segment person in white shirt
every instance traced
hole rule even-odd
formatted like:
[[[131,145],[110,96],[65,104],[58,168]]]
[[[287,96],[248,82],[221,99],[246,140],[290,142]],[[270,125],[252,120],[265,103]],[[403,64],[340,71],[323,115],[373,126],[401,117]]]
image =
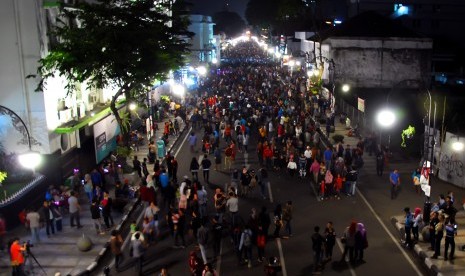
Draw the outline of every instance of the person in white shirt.
[[[29,227],[31,231],[31,239],[33,243],[40,242],[39,232],[40,226],[40,216],[38,212],[32,210],[26,215],[26,219],[29,225]]]
[[[289,160],[287,167],[290,175],[292,177],[294,176],[297,170],[297,165],[295,161],[294,162],[293,158],[292,156]]]
[[[238,199],[236,195],[232,192],[228,193],[229,197],[226,203],[226,206],[231,214],[232,220],[232,225],[236,225],[235,224],[237,220],[238,210]]]

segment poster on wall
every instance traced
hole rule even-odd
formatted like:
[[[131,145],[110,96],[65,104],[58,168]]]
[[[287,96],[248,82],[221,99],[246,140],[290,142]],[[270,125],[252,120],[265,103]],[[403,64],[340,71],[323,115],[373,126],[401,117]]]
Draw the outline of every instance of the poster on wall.
[[[111,152],[116,150],[117,143],[116,138],[120,133],[120,129],[116,120],[114,116],[110,115],[100,121],[93,126],[96,162],[99,163],[108,156]]]

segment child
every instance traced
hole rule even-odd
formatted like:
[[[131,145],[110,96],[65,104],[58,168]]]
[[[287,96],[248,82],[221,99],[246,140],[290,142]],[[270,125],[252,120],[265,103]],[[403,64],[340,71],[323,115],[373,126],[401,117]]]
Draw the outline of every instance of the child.
[[[342,188],[342,183],[343,185],[344,180],[339,173],[337,176],[334,184],[335,196],[338,199],[340,199],[340,192]]]
[[[325,182],[326,181],[322,180],[320,186],[320,196],[321,200],[324,200],[325,194]]]
[[[136,222],[136,221],[133,220],[130,225],[130,231],[131,235],[135,233],[138,229]]]

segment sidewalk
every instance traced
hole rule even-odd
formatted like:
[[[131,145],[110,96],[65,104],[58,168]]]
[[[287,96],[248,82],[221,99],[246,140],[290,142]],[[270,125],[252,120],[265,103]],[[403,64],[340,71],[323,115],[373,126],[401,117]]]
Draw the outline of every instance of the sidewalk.
[[[63,275],[78,275],[94,269],[100,258],[105,254],[110,235],[109,231],[104,235],[97,235],[90,214],[90,206],[84,193],[81,193],[79,200],[81,207],[81,223],[84,227],[80,229],[69,227],[69,215],[63,215],[63,231],[55,234],[47,238],[44,228],[40,229],[40,234],[41,242],[34,245],[31,250],[44,271],[33,261],[33,266],[34,272],[40,275],[52,275],[59,272]],[[124,209],[124,213],[112,212],[115,224],[115,229],[120,229],[127,218],[136,200],[136,198],[127,204]],[[31,239],[30,231],[25,229],[23,226],[19,226],[6,234],[5,242],[14,237],[19,237],[21,242],[25,242]],[[11,274],[9,256],[7,251],[0,252],[0,276]],[[84,252],[78,250],[76,243],[84,235],[91,239],[93,245],[91,250]],[[135,151],[127,161],[132,166],[132,160],[135,153],[142,162],[148,151],[148,144],[146,140],[144,144],[139,147],[139,151]],[[171,116],[158,123],[158,130],[154,137],[159,137],[163,131],[164,122],[174,118]],[[170,136],[167,150],[169,151],[179,137]],[[115,198],[113,186],[110,191],[110,197]],[[184,123],[179,126],[182,131],[185,126]]]
[[[448,261],[444,261],[444,237],[442,241],[441,250],[442,255],[437,259],[430,259],[434,252],[428,249],[430,243],[425,241],[420,233],[420,241],[415,245],[414,250],[415,254],[424,262],[426,267],[431,271],[432,275],[465,275],[465,251],[459,250],[460,247],[465,245],[465,212],[460,204],[454,204],[459,211],[456,216],[456,223],[458,226],[458,232],[455,241],[456,245],[455,250],[455,260],[452,262]],[[404,160],[402,157],[394,155],[390,160],[390,164],[391,170],[395,165],[401,174],[409,174],[418,166],[417,161],[413,161]],[[348,131],[344,124],[339,123],[338,116],[335,121],[335,132],[330,134],[329,138],[332,143],[334,143],[331,137],[336,134],[344,135],[344,146],[349,145],[354,148],[359,140],[357,137],[347,137]],[[369,156],[366,152],[363,156],[364,161],[363,174],[373,174],[376,170],[376,161],[374,156]],[[399,233],[399,241],[404,239],[405,234],[404,225],[404,214],[392,216],[391,221]],[[436,178],[434,180],[435,185],[434,194],[438,193],[439,191],[446,192],[445,189],[458,190],[458,187],[448,187],[449,184]],[[456,191],[456,202],[461,202],[461,198]],[[410,202],[406,202],[405,206],[411,206],[415,201]],[[385,167],[385,173],[389,173],[390,167]],[[432,195],[432,200],[437,199]]]
[[[456,223],[458,226],[457,236],[455,238],[456,247],[453,261],[444,261],[444,246],[445,240],[443,237],[441,244],[441,255],[436,259],[431,258],[434,252],[428,249],[430,246],[429,242],[423,240],[423,236],[420,234],[419,242],[414,246],[414,250],[417,256],[424,261],[425,265],[429,268],[434,275],[465,275],[465,251],[460,250],[459,247],[465,245],[465,223],[465,210],[460,210],[456,215]],[[405,238],[404,221],[404,215],[396,215],[398,216],[393,216],[391,220],[393,224],[399,232],[401,239]]]

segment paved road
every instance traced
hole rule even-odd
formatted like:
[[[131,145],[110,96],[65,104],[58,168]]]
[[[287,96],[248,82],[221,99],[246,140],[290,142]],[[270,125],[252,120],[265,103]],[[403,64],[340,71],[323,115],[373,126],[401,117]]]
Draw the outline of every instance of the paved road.
[[[369,246],[365,253],[366,263],[351,266],[338,263],[341,256],[341,246],[336,246],[333,261],[327,264],[323,274],[332,275],[371,275],[375,273],[379,275],[427,275],[427,272],[416,258],[409,251],[405,251],[399,244],[399,238],[389,220],[392,214],[403,208],[405,204],[406,189],[401,192],[397,200],[391,201],[389,191],[387,187],[387,176],[380,178],[375,175],[375,169],[371,168],[372,163],[366,155],[365,167],[361,172],[362,178],[358,183],[359,190],[355,197],[344,197],[339,200],[319,201],[308,179],[291,178],[285,173],[271,173],[271,192],[274,203],[260,198],[257,191],[252,197],[240,200],[240,215],[246,219],[252,207],[260,209],[262,205],[267,207],[271,213],[277,201],[283,203],[291,199],[294,204],[293,237],[287,239],[271,240],[266,246],[266,256],[280,256],[284,262],[285,275],[310,275],[312,270],[311,234],[315,225],[323,227],[329,219],[334,222],[337,232],[339,236],[352,219],[363,222],[366,226],[368,232]],[[185,249],[172,249],[172,237],[167,237],[148,251],[148,260],[144,268],[144,274],[149,274],[157,271],[164,265],[168,265],[171,275],[188,275],[187,261],[189,252],[196,248],[191,239],[190,245]],[[251,270],[245,266],[239,266],[228,237],[224,237],[222,245],[222,257],[215,263],[221,275],[263,275],[263,265],[255,261]],[[180,165],[179,176],[187,174],[190,161],[193,156],[200,157],[202,154],[191,154],[186,144],[183,144],[179,151],[178,158]],[[255,154],[255,142],[251,140],[250,155],[246,155],[239,153],[236,160],[235,167],[239,168],[246,163],[252,168],[258,168],[258,161]],[[212,185],[209,189],[209,197],[213,194],[212,189],[229,181],[229,174],[212,171],[211,178]],[[407,177],[414,166],[411,162],[397,163],[401,169],[402,177]],[[130,268],[119,275],[133,275],[134,271]],[[253,251],[254,261],[257,257],[257,252]]]

